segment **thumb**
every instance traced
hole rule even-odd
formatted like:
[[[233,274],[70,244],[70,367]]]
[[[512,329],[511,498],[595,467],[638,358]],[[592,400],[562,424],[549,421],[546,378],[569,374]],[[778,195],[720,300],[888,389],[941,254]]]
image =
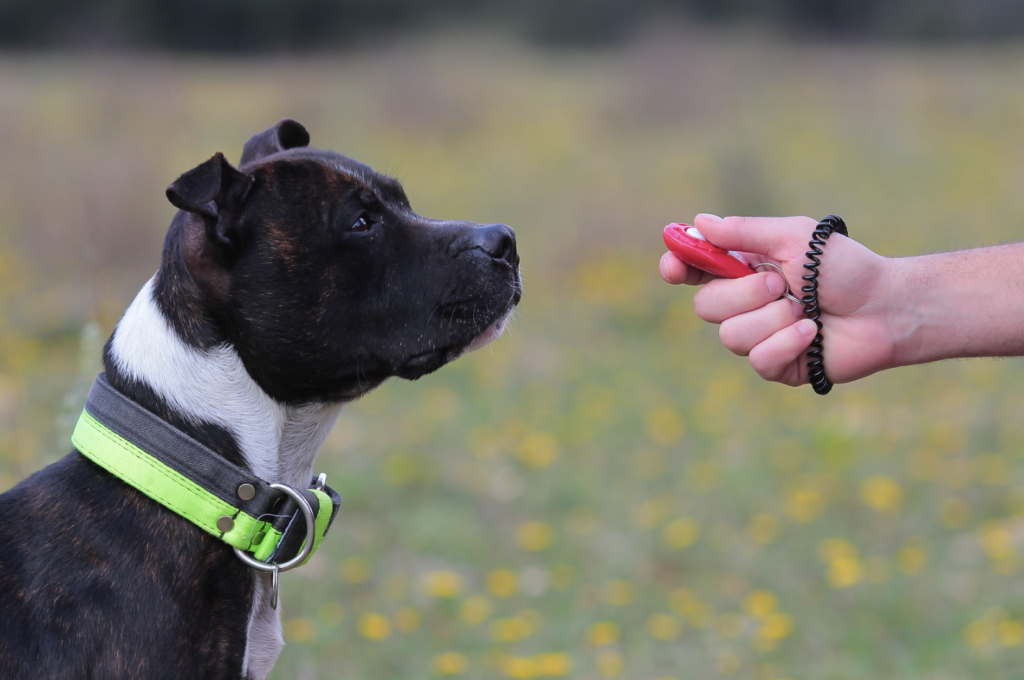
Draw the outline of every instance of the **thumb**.
[[[768,218],[764,217],[730,217],[722,218],[709,214],[698,214],[695,219],[695,227],[712,243],[720,248],[764,255],[781,261],[797,247],[806,243],[818,221],[805,217]]]

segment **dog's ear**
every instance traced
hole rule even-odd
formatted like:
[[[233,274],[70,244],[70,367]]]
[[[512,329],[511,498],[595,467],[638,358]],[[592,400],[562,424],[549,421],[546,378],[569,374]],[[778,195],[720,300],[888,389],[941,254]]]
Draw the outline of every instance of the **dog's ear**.
[[[272,127],[251,137],[244,146],[240,165],[244,165],[270,155],[292,148],[309,146],[310,140],[310,135],[303,125],[292,119],[285,118]]]
[[[166,194],[170,202],[179,209],[200,216],[205,224],[207,239],[221,247],[232,248],[236,237],[237,217],[252,185],[253,178],[237,170],[218,152],[212,158],[182,175],[166,189]]]

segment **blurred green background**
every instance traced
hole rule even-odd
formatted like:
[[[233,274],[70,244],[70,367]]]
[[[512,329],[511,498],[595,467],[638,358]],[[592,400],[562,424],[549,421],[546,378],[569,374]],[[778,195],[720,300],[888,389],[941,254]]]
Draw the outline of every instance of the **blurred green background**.
[[[881,254],[896,256],[1015,240],[1024,232],[1024,50],[1018,42],[806,42],[739,25],[648,26],[603,48],[542,48],[496,30],[422,33],[333,53],[215,56],[102,51],[9,51],[0,63],[0,490],[64,454],[105,340],[134,294],[157,267],[162,236],[174,211],[162,195],[167,183],[219,150],[236,162],[246,138],[286,115],[304,122],[317,146],[339,150],[401,179],[417,211],[428,216],[508,223],[518,231],[526,290],[514,327],[499,341],[418,382],[391,382],[345,409],[318,462],[346,499],[329,541],[311,564],[282,579],[286,646],[275,679],[576,678],[647,680],[731,677],[761,680],[1017,678],[1024,666],[1024,373],[1018,360],[954,362],[905,369],[836,388],[830,396],[763,383],[691,311],[692,290],[669,287],[657,277],[661,226],[698,213],[844,215],[855,237]]]

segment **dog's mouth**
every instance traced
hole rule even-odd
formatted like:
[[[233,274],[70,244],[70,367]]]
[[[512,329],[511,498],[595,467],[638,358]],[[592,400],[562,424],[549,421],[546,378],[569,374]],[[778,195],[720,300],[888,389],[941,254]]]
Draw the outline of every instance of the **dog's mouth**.
[[[451,362],[468,352],[478,349],[488,344],[497,338],[504,332],[511,314],[511,310],[500,319],[493,323],[471,340],[469,344],[443,347],[419,354],[406,361],[396,373],[398,377],[411,380],[416,379],[434,371],[446,364]]]
[[[521,283],[516,288],[507,308],[501,316],[474,337],[466,344],[449,345],[418,354],[408,359],[395,373],[397,377],[405,379],[414,380],[436,370],[444,365],[453,361],[464,354],[482,348],[502,335],[506,328],[514,310],[522,295]]]
[[[473,339],[466,347],[464,351],[466,353],[474,351],[483,347],[499,337],[504,332],[511,314],[511,309],[507,314],[487,328]]]
[[[480,333],[467,345],[463,349],[460,354],[474,351],[485,346],[502,335],[507,327],[514,311],[522,297],[522,284],[517,273],[516,282],[512,297],[506,309],[497,320],[486,328]]]

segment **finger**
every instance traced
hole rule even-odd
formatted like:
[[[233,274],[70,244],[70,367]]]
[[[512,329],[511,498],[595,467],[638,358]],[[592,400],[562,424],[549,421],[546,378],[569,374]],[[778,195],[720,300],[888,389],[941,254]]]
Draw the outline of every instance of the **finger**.
[[[726,319],[720,326],[719,335],[722,343],[731,351],[740,356],[747,356],[753,348],[777,333],[805,317],[801,308],[788,299],[783,299],[768,304],[758,309]]]
[[[711,323],[720,323],[731,317],[758,309],[780,297],[786,289],[786,283],[778,273],[770,271],[750,275],[739,279],[716,279],[711,281],[696,293],[694,300],[694,308],[700,318]]]
[[[714,278],[711,274],[687,265],[681,261],[670,252],[666,252],[662,257],[659,264],[659,270],[662,277],[666,282],[673,284],[702,285]]]
[[[809,319],[804,319],[779,331],[752,349],[749,354],[749,361],[754,370],[763,378],[770,381],[781,382],[793,386],[806,382],[806,377],[798,362],[817,333],[816,323]]]
[[[695,225],[710,242],[723,249],[762,254],[781,261],[787,260],[793,252],[799,252],[802,243],[805,251],[809,237],[818,222],[808,217],[789,217],[777,218],[755,217],[733,217],[719,218],[713,215],[702,214],[695,217]]]

